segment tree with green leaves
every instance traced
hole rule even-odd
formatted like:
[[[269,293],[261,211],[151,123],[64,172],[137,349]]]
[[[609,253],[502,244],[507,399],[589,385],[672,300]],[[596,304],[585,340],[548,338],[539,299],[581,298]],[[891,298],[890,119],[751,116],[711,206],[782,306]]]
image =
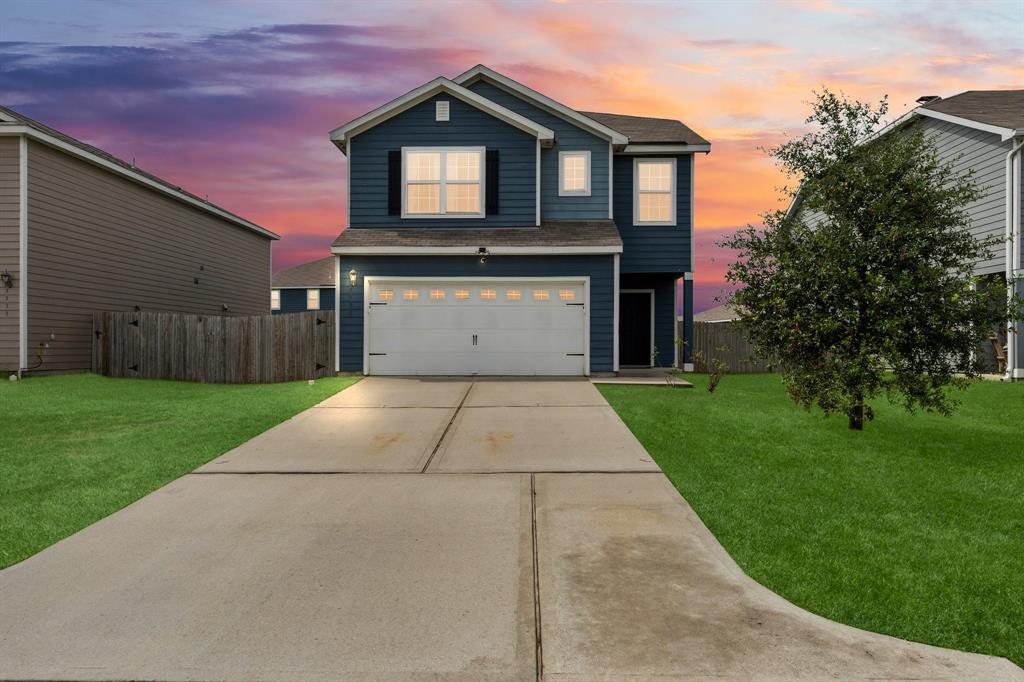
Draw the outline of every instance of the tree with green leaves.
[[[919,409],[950,415],[958,402],[948,389],[964,387],[983,370],[976,343],[988,331],[1022,314],[1019,299],[1008,300],[1006,286],[975,287],[971,267],[1002,242],[999,238],[979,239],[970,233],[967,206],[980,195],[969,175],[958,174],[939,159],[935,146],[913,125],[877,134],[888,105],[884,98],[877,107],[838,96],[826,89],[815,95],[809,133],[767,151],[797,188],[782,189],[793,201],[790,209],[765,213],[763,229],[748,226],[720,244],[739,252],[739,259],[730,266],[726,279],[737,286],[732,301],[741,310],[741,324],[757,351],[776,360],[791,399],[807,409],[816,404],[826,413],[845,413],[851,429],[859,429],[874,416],[869,403],[882,395],[912,412]]]

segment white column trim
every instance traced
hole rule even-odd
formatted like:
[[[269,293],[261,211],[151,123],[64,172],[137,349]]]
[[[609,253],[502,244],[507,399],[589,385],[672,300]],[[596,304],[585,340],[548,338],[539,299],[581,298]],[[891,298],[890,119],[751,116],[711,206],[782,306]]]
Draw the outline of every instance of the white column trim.
[[[673,337],[674,359],[673,366],[679,369],[679,352],[680,344],[674,339],[679,338],[679,330],[680,304],[682,300],[685,306],[684,300],[681,294],[680,287],[681,282],[685,283],[685,278],[678,278],[673,280],[674,293],[673,302],[673,313],[672,317],[673,325]],[[682,311],[685,320],[685,307]]]
[[[613,254],[613,369],[616,374],[619,370],[619,332],[620,310],[620,254]]]
[[[28,367],[28,235],[28,139],[25,134],[19,137],[19,373]]]
[[[613,147],[611,143],[609,143],[608,158],[608,218],[613,220]]]
[[[541,145],[539,137],[536,142],[536,161],[535,184],[535,195],[536,211],[535,224],[539,227],[541,223]]]
[[[341,255],[335,255],[335,317],[335,358],[334,369],[336,373],[340,371],[341,335],[340,334],[340,302],[342,289],[341,274]]]

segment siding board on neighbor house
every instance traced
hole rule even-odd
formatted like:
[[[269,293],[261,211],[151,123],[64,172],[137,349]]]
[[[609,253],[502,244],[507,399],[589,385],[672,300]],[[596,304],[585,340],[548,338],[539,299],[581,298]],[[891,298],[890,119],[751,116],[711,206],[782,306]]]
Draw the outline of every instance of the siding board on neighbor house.
[[[186,312],[213,315],[225,314],[248,315],[269,313],[270,265],[270,240],[37,142],[30,142],[28,167],[29,325],[29,365],[34,367],[39,343],[50,343],[39,371],[89,369],[92,344],[92,312],[131,310],[137,305],[148,311]]]
[[[675,155],[677,172],[676,197],[677,226],[633,226],[633,162],[636,156],[619,154],[614,157],[613,191],[614,217],[624,244],[620,267],[622,273],[680,273],[692,271],[691,256],[692,221],[690,200],[691,184],[691,163],[689,155]],[[657,158],[670,158],[671,154],[666,156]]]
[[[923,118],[918,123],[925,135],[935,143],[941,160],[952,165],[957,172],[966,173],[969,169],[974,169],[974,182],[983,195],[977,200],[967,207],[971,220],[971,231],[977,236],[983,238],[994,236],[1001,238],[1005,237],[1005,158],[1010,142],[1001,142],[998,135],[935,119]],[[985,274],[1004,271],[1005,266],[1005,250],[1001,245],[992,250],[992,257],[979,262],[976,267],[976,273]]]
[[[7,271],[13,276],[14,287],[9,289],[0,286],[0,370],[17,371],[19,362],[19,286],[21,274],[19,259],[19,193],[20,137],[0,137],[0,272]]]
[[[1001,142],[998,135],[931,118],[921,118],[915,123],[936,146],[940,160],[953,166],[959,175],[974,170],[973,182],[981,192],[981,196],[966,207],[971,220],[970,231],[979,238],[995,237],[1005,239],[1006,220],[1005,207],[1005,157],[1010,148],[1010,142]],[[991,257],[979,261],[974,268],[977,275],[1005,272],[1005,248],[999,243],[991,252]],[[804,211],[800,213],[811,226],[817,224],[823,217],[818,211]]]
[[[612,255],[596,256],[491,256],[484,265],[472,257],[398,257],[342,256],[342,272],[354,269],[358,272],[356,286],[342,284],[340,288],[340,329],[341,369],[345,371],[363,371],[363,276],[427,277],[453,278],[458,277],[551,277],[590,276],[590,366],[592,372],[612,371],[614,271]]]
[[[361,228],[405,226],[410,227],[490,227],[535,225],[536,216],[536,138],[452,96],[438,95],[355,136],[350,142],[350,225]],[[499,213],[479,219],[461,218],[432,218],[402,219],[397,215],[388,215],[388,152],[411,146],[478,146],[500,150],[500,180]],[[450,101],[450,122],[435,122],[435,103],[438,99]]]
[[[537,107],[520,98],[484,81],[476,81],[469,89],[555,132],[555,146],[541,150],[541,214],[543,219],[604,219],[608,218],[609,158],[609,142]],[[589,151],[591,158],[591,196],[558,196],[559,151]]]

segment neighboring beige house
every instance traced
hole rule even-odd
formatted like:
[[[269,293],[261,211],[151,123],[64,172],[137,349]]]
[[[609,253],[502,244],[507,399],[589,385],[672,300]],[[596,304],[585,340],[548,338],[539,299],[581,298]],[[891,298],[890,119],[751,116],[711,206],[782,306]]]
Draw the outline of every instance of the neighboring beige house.
[[[694,315],[694,322],[719,323],[736,321],[740,318],[739,314],[734,306],[730,304],[725,304],[701,312]]]
[[[104,152],[6,108],[0,106],[0,369],[10,372],[86,370],[90,369],[94,311],[141,310],[214,314],[267,314],[270,308],[271,242],[279,236]]]

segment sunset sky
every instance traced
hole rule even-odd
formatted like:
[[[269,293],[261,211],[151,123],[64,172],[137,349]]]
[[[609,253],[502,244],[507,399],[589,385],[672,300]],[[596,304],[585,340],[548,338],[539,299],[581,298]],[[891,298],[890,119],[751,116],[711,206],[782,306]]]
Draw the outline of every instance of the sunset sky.
[[[726,2],[628,3],[516,2],[342,3],[320,2],[5,2],[0,25],[0,103],[101,147],[285,236],[274,248],[274,270],[328,254],[328,244],[345,225],[345,158],[327,140],[329,130],[438,75],[453,76],[481,62],[577,109],[679,118],[712,142],[712,154],[696,161],[697,309],[712,306],[730,256],[714,246],[717,240],[777,205],[781,177],[760,149],[802,132],[812,90],[823,85],[869,101],[889,94],[893,116],[908,110],[919,95],[1024,87],[1024,2],[867,3],[816,1],[776,3]]]

